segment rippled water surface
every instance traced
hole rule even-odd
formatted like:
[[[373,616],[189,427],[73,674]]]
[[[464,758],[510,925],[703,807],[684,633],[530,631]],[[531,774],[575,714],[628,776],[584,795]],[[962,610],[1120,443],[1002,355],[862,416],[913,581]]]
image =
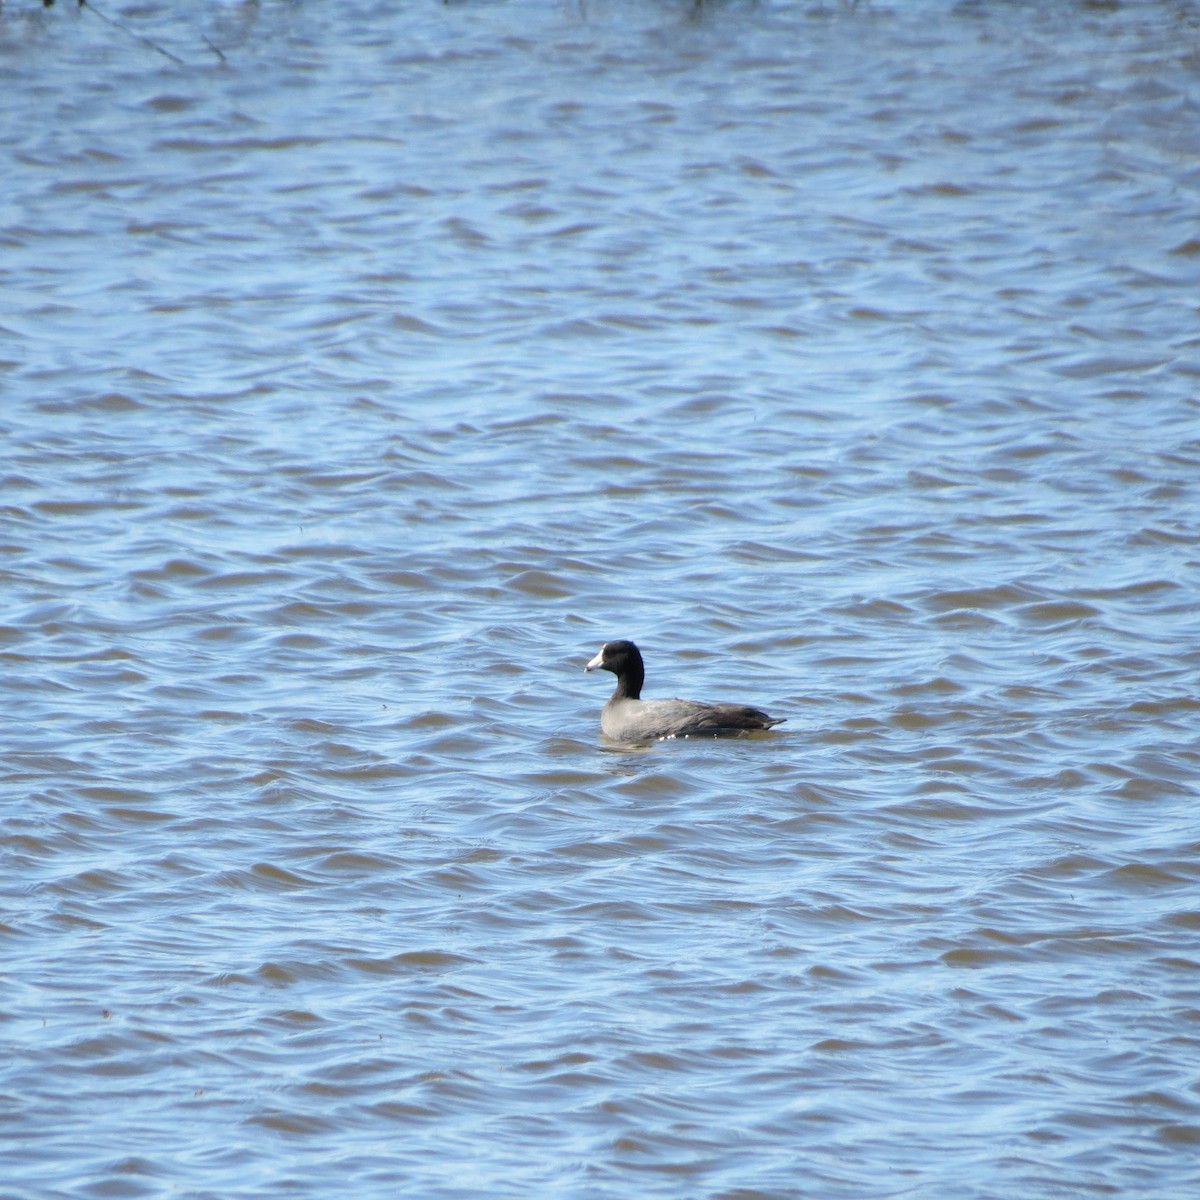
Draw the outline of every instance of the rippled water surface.
[[[0,1193],[5,1197],[572,1198],[1038,1200],[1101,1196],[1188,1200],[1200,1193],[1200,402],[1200,7],[1192,3],[786,3],[782,0],[148,3],[10,4],[0,12],[0,277],[3,794],[0,800]],[[581,671],[603,640],[623,635],[646,651],[649,695],[745,700],[788,719],[777,731],[741,740],[605,745],[597,722],[612,679]]]

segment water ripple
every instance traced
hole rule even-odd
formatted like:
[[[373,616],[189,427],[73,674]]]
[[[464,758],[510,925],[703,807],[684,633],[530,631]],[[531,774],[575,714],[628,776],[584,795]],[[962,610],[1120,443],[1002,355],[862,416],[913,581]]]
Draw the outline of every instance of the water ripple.
[[[514,1196],[883,1197],[1185,1196],[1195,1191],[1196,891],[1196,372],[1192,15],[1181,5],[719,4],[295,5],[270,0],[187,9],[155,1],[119,15],[142,42],[87,11],[9,3],[0,18],[10,172],[0,213],[6,292],[0,651],[7,733],[3,762],[6,1162],[13,1195],[327,1195]],[[598,716],[612,682],[581,671],[601,641],[634,636],[648,655],[647,695],[745,699],[789,718],[769,739],[624,748],[599,741]]]

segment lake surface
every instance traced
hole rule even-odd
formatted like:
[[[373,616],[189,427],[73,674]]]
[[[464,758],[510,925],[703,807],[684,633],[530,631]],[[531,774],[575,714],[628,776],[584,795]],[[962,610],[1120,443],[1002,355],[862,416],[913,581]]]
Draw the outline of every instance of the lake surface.
[[[1189,1200],[1200,1193],[1200,12],[1197,3],[783,3],[599,0],[103,4],[103,11],[9,1],[0,13],[0,446],[0,708],[4,720],[0,836],[0,1197],[104,1198],[872,1200]],[[773,733],[737,740],[606,745],[597,724],[612,678],[581,671],[603,640],[633,637],[648,659],[647,695],[742,700],[788,719]]]

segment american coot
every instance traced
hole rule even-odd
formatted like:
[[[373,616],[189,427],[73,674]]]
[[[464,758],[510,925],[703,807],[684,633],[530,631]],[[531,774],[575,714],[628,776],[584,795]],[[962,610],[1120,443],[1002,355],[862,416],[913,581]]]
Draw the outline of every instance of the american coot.
[[[645,673],[642,656],[636,645],[627,639],[604,643],[599,653],[585,666],[585,671],[601,669],[613,672],[617,678],[616,687],[601,715],[601,731],[607,737],[621,741],[643,741],[682,736],[733,736],[756,730],[766,730],[783,721],[753,707],[727,703],[707,703],[677,699],[641,700],[640,695]]]

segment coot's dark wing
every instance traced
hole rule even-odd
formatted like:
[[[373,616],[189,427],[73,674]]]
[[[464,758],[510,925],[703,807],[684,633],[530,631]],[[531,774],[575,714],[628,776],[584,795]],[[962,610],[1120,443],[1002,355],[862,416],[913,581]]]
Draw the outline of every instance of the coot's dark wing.
[[[773,718],[766,713],[750,706],[730,704],[695,705],[694,711],[681,721],[672,732],[677,736],[730,734],[758,730],[766,730],[783,722],[786,718]]]

